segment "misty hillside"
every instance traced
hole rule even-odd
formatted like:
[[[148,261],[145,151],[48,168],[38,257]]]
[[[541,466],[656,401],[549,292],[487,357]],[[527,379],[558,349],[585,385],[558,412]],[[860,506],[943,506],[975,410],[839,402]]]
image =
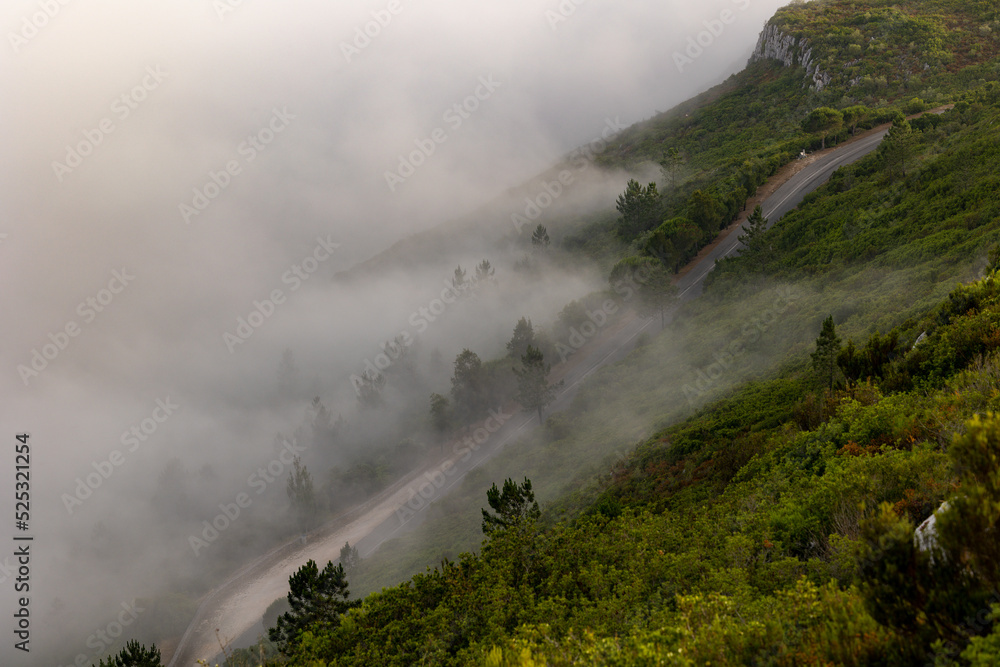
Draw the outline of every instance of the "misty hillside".
[[[12,66],[2,75],[15,94],[0,244],[4,421],[17,441],[18,488],[17,536],[31,543],[30,582],[0,555],[0,610],[16,627],[0,649],[0,666],[121,667],[384,665],[1000,665],[1000,7],[991,0],[716,0],[706,3],[392,3],[271,5],[226,1],[149,5],[104,0],[88,5],[19,2],[10,6]]]
[[[425,528],[360,562],[348,559],[345,578],[358,604],[306,617],[293,635],[281,624],[263,648],[235,654],[227,664],[283,664],[650,664],[995,664],[1000,658],[1000,557],[996,549],[1000,441],[997,327],[1000,323],[1000,201],[996,196],[1000,166],[1000,12],[988,3],[928,2],[891,3],[830,1],[792,4],[770,20],[746,69],[698,98],[624,131],[598,159],[601,168],[634,173],[653,164],[655,184],[636,183],[589,220],[568,213],[539,216],[549,230],[564,229],[563,251],[601,260],[612,279],[647,261],[678,270],[743,213],[744,203],[798,155],[836,146],[885,123],[892,127],[881,148],[838,172],[794,211],[717,266],[702,297],[679,305],[665,329],[590,379],[567,410],[547,416],[546,425],[503,452],[434,504]],[[374,592],[388,580],[409,577],[404,583]],[[604,459],[581,470],[570,461]],[[933,516],[935,528],[914,531]]]

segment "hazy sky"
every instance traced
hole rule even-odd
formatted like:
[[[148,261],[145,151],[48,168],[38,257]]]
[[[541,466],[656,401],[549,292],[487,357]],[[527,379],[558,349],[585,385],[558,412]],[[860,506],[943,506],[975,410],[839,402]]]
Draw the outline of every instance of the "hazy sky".
[[[68,609],[88,611],[88,589],[117,575],[97,561],[72,562],[61,537],[88,534],[97,520],[142,522],[142,512],[127,500],[146,495],[166,460],[177,455],[193,470],[210,461],[222,471],[238,452],[266,451],[275,431],[292,427],[301,414],[275,398],[274,379],[282,349],[292,348],[316,391],[334,403],[344,392],[344,368],[355,368],[438,291],[446,274],[386,275],[348,293],[333,289],[330,277],[412,233],[461,215],[551,165],[560,155],[599,136],[610,118],[629,125],[671,107],[742,67],[765,21],[783,3],[778,0],[686,2],[380,0],[341,2],[238,0],[7,0],[0,9],[5,42],[0,48],[0,165],[0,422],[9,441],[18,430],[33,434],[32,530],[53,539],[37,546],[38,608],[45,609],[55,588]],[[121,434],[144,422],[155,427],[85,505],[69,516],[59,497],[121,445]],[[268,299],[276,289],[284,298],[247,341],[228,347],[223,336]],[[525,306],[539,312],[560,306],[559,297],[590,288],[584,274]],[[10,517],[13,455],[0,456],[0,508]],[[8,579],[0,583],[4,618],[14,596]],[[53,641],[58,635],[36,626],[33,642]],[[19,653],[8,659],[4,639],[3,664],[32,664]],[[165,418],[157,400],[180,406]],[[465,337],[476,332],[474,317],[466,317]],[[522,313],[502,313],[504,328]]]

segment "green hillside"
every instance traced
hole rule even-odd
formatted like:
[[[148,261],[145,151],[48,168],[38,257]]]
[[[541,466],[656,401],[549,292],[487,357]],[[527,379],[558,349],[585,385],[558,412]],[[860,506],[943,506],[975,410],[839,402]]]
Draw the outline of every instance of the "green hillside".
[[[686,261],[740,214],[744,203],[765,180],[800,153],[838,144],[857,132],[892,120],[897,112],[912,113],[951,102],[971,86],[1000,78],[1000,12],[994,2],[848,2],[835,0],[794,3],[780,10],[768,24],[797,45],[791,49],[792,67],[777,66],[775,59],[757,59],[722,85],[670,111],[626,130],[597,160],[602,166],[632,169],[652,162],[661,165],[661,202],[654,214],[625,227],[612,216],[591,224],[567,240],[570,247],[583,249],[596,258],[633,253],[658,256],[673,263]],[[830,127],[814,128],[803,123],[815,109],[833,109],[838,114]],[[807,52],[810,70],[822,73],[826,82],[820,88],[798,63]]]
[[[791,4],[769,24],[807,49],[826,82],[819,91],[803,68],[763,59],[698,99],[630,130],[599,159],[608,167],[663,162],[663,179],[655,192],[635,190],[618,218],[597,220],[566,242],[568,251],[606,258],[650,256],[676,267],[730,222],[757,187],[801,150],[839,143],[859,128],[895,121],[881,149],[839,172],[742,255],[719,264],[701,298],[683,305],[666,329],[588,381],[571,407],[470,475],[432,507],[424,530],[393,541],[346,573],[362,603],[349,609],[304,595],[304,632],[278,637],[283,657],[267,646],[267,665],[486,665],[991,665],[1000,663],[1000,421],[1000,228],[1000,7],[988,2],[872,2],[831,0]],[[913,534],[944,503],[933,540]],[[954,109],[906,122],[901,114],[947,103]],[[260,665],[260,649],[233,655],[230,665]],[[611,289],[592,300],[621,298]],[[375,592],[385,580],[404,582]]]

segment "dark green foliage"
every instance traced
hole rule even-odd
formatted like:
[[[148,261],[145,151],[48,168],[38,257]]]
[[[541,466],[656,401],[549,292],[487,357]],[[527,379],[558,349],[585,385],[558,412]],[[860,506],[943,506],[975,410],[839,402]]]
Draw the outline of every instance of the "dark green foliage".
[[[829,316],[824,320],[821,332],[816,341],[816,350],[811,354],[813,370],[821,385],[833,389],[838,380],[840,370],[837,361],[840,354],[840,339],[836,332],[833,317]]]
[[[856,381],[882,377],[884,369],[888,364],[899,356],[905,353],[905,347],[901,347],[897,329],[884,336],[873,334],[862,349],[856,349],[853,340],[849,340],[847,345],[840,353],[837,359],[837,364],[847,378]]]
[[[502,491],[494,484],[487,492],[487,500],[492,512],[482,509],[482,530],[485,535],[489,536],[496,532],[512,529],[537,520],[540,515],[539,505],[535,501],[530,480],[525,478],[523,483],[519,484],[508,478],[504,483]]]
[[[705,234],[714,235],[726,221],[718,199],[711,193],[700,190],[696,190],[691,196],[688,212],[688,216]]]
[[[864,525],[863,537],[868,545],[862,556],[862,573],[867,604],[877,620],[917,639],[917,647],[925,651],[936,642],[941,642],[954,657],[972,637],[988,634],[993,624],[988,613],[990,604],[1000,601],[1000,541],[988,538],[1000,528],[1000,421],[991,412],[984,419],[976,415],[967,423],[967,433],[956,437],[948,453],[959,479],[958,493],[935,513],[936,523],[921,536],[915,535],[913,524],[887,504],[882,506],[879,514]]]
[[[936,272],[949,271],[955,264],[979,253],[986,260],[984,248],[996,244],[996,221],[1000,219],[1000,201],[988,193],[1000,187],[1000,110],[984,106],[961,117],[956,110],[943,114],[937,130],[930,125],[922,132],[911,128],[912,150],[906,160],[906,179],[902,179],[899,157],[891,152],[895,184],[891,182],[885,149],[835,173],[828,184],[806,199],[806,205],[790,213],[768,231],[768,244],[774,249],[759,271],[776,278],[826,275],[836,278],[863,266],[895,272],[923,265]],[[708,277],[711,283],[745,280],[746,264],[724,262]],[[880,285],[877,280],[870,286],[877,291]]]
[[[940,538],[946,560],[962,564],[966,573],[975,578],[981,590],[1000,592],[1000,539],[990,539],[1000,531],[1000,418],[988,412],[985,417],[976,416],[968,423],[966,432],[956,438],[949,450],[949,455],[959,479],[960,491],[949,503],[949,508],[940,515]]]
[[[679,182],[684,160],[676,148],[670,147],[664,154],[660,161],[661,171],[667,186],[673,186]]]
[[[618,197],[616,207],[620,215],[617,225],[617,232],[624,239],[629,239],[658,225],[662,220],[661,200],[655,182],[651,182],[647,186],[643,186],[634,179],[630,179],[624,193]]]
[[[665,265],[672,268],[675,273],[692,258],[697,254],[705,235],[699,228],[684,217],[676,217],[664,222],[649,234],[642,249],[650,256],[657,259]]]
[[[822,134],[822,148],[826,149],[826,139],[829,134],[839,128],[844,122],[844,114],[838,110],[827,107],[820,107],[813,110],[804,120],[802,124],[803,128],[806,132]]]
[[[743,246],[741,253],[755,264],[760,265],[767,261],[768,248],[764,236],[768,226],[768,221],[763,215],[762,207],[758,204],[748,217],[744,226],[745,232],[737,238]]]
[[[896,177],[905,178],[907,165],[913,152],[916,140],[910,123],[904,119],[893,125],[880,148],[890,180],[894,180]]]
[[[801,664],[810,655],[822,664],[907,664],[967,650],[990,656],[990,590],[996,588],[1000,555],[994,542],[976,538],[996,531],[1000,520],[1000,420],[972,421],[945,458],[938,447],[941,421],[968,413],[962,395],[987,379],[975,374],[949,375],[947,390],[882,395],[873,384],[828,390],[826,416],[807,428],[795,426],[798,407],[810,379],[805,362],[782,378],[748,385],[690,419],[655,435],[612,471],[586,511],[570,522],[538,530],[539,513],[530,480],[490,487],[480,529],[487,537],[480,555],[468,555],[372,596],[350,624],[304,636],[295,655],[340,664],[466,664],[526,649],[536,661],[557,646],[584,663],[626,648],[611,638],[631,637],[646,655],[683,652],[698,664],[767,664],[770,656],[783,656],[777,664]],[[978,309],[1000,314],[996,284],[989,279],[960,288],[967,296],[948,300],[954,317],[916,350],[961,330]],[[852,364],[886,373],[899,359],[885,361],[890,349],[905,353],[895,332],[852,352]],[[916,546],[913,528],[946,499],[956,514],[939,513],[940,547],[929,551]],[[592,630],[594,643],[576,644],[580,627]],[[828,318],[821,340],[836,341],[832,319]],[[994,388],[1000,388],[1000,368],[991,375]]]
[[[315,562],[311,559],[289,578],[289,592],[287,596],[290,610],[279,617],[275,627],[268,629],[268,636],[281,653],[287,653],[305,629],[330,631],[339,625],[341,616],[361,602],[348,600],[350,595],[343,565],[334,566],[331,560],[321,572]]]
[[[763,215],[761,206],[757,205],[752,212],[747,218],[744,234],[739,236],[739,241],[750,251],[756,250],[759,245],[766,230],[768,221]]]
[[[149,649],[135,641],[129,641],[123,649],[116,655],[100,660],[99,667],[161,667],[161,658],[159,649],[153,644]]]
[[[1000,267],[1000,243],[994,245],[989,249],[987,271],[994,274]]]
[[[863,105],[854,105],[841,110],[843,123],[850,128],[851,136],[855,135],[858,124],[864,122],[871,112],[869,108]]]

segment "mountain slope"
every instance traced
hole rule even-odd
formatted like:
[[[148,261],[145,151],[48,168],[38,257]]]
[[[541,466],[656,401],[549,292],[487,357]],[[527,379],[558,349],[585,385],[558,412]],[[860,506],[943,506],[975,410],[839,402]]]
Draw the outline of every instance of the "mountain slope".
[[[478,556],[469,555],[371,597],[336,630],[302,638],[294,664],[316,659],[337,664],[574,664],[580,662],[626,664],[809,664],[910,664],[937,651],[942,659],[954,659],[991,627],[962,628],[962,619],[988,609],[997,563],[986,560],[973,586],[962,572],[931,565],[926,554],[912,548],[914,528],[960,488],[972,491],[985,482],[968,474],[968,452],[950,442],[975,412],[1000,408],[996,328],[1000,323],[1000,282],[991,277],[952,292],[947,300],[888,336],[841,348],[837,390],[822,390],[799,353],[779,376],[750,383],[694,417],[655,434],[606,476],[595,496],[569,501],[572,520],[544,528],[534,524],[489,537]],[[917,587],[898,589],[898,600],[880,594],[901,566],[912,572]],[[979,544],[961,531],[948,548],[965,553]],[[980,122],[1000,119],[999,97],[979,112]],[[998,460],[1000,437],[983,438],[984,454]],[[802,296],[783,315],[796,319]],[[938,650],[931,646],[936,639],[951,643]]]
[[[1000,238],[995,174],[1000,172],[1000,89],[993,49],[980,28],[996,23],[996,10],[985,3],[812,2],[783,9],[770,24],[795,40],[810,39],[814,71],[761,60],[698,107],[627,132],[620,149],[601,158],[638,164],[685,140],[692,151],[664,208],[668,215],[692,213],[687,197],[704,188],[726,193],[748,155],[776,158],[820,137],[801,129],[808,110],[841,100],[860,71],[897,99],[957,100],[952,112],[896,126],[882,150],[845,169],[768,232],[765,244],[721,265],[704,297],[684,306],[664,333],[586,385],[571,408],[439,501],[425,536],[403,539],[396,547],[412,564],[475,548],[486,488],[505,477],[533,479],[544,516],[491,535],[479,550],[368,598],[338,624],[305,634],[293,652],[292,664],[905,664],[936,659],[943,664],[996,658],[991,602],[1000,564],[983,535],[998,528],[1000,427],[991,418],[969,422],[974,413],[1000,408],[997,360],[1000,295],[991,248]],[[937,559],[915,547],[914,528],[946,500],[956,509],[942,513]],[[923,75],[915,74],[907,37],[940,39],[941,52]],[[842,340],[831,345],[833,365],[812,364],[820,323],[830,315]],[[400,566],[388,554],[359,565],[356,582]],[[764,121],[749,118],[751,98],[770,90]],[[720,138],[716,131],[741,114],[746,123]],[[581,244],[612,243],[609,226]],[[839,57],[855,56],[858,44],[867,60],[847,67]],[[631,251],[644,253],[649,238],[632,239]],[[914,89],[918,75],[940,89]],[[642,442],[628,457],[616,458],[638,437]],[[843,126],[825,138],[831,143],[851,131]],[[817,70],[830,75],[820,91],[815,85]]]

